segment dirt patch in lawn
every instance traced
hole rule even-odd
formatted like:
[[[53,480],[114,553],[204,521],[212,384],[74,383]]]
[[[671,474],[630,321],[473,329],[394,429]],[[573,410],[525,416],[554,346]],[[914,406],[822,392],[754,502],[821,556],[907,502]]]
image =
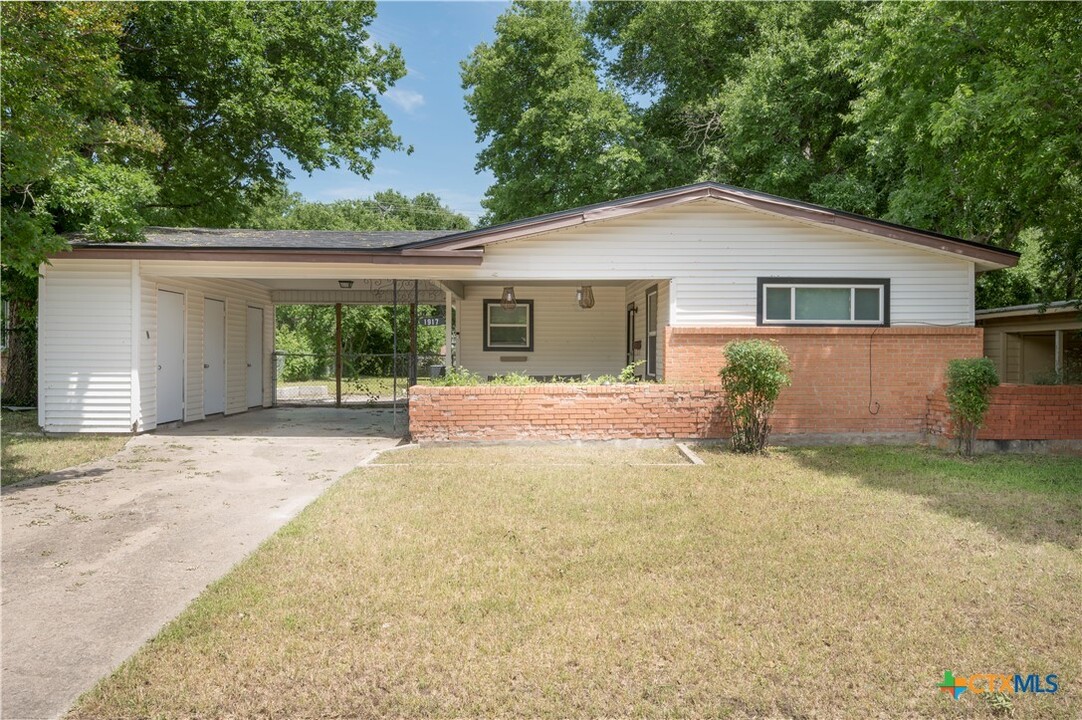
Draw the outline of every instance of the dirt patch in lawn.
[[[1065,543],[1041,535],[1023,539],[929,501],[926,493],[908,491],[925,450],[786,452],[751,458],[707,452],[706,466],[567,465],[544,461],[568,457],[565,447],[542,451],[531,466],[501,460],[525,457],[512,447],[399,451],[384,456],[407,464],[356,470],[200,598],[159,636],[79,702],[71,717],[447,717],[451,716],[994,717],[999,711],[975,692],[955,701],[935,689],[945,671],[1059,674],[1059,694],[1011,696],[1014,717],[1077,717],[1082,707],[1069,688],[1082,670],[1082,557]],[[988,465],[988,494],[1008,490],[1024,497],[1054,498],[1075,526],[1082,522],[1081,489],[1069,482],[1050,487],[1015,484]],[[966,482],[974,464],[930,453],[938,482]],[[1029,457],[1027,465],[1082,473],[1082,465]]]

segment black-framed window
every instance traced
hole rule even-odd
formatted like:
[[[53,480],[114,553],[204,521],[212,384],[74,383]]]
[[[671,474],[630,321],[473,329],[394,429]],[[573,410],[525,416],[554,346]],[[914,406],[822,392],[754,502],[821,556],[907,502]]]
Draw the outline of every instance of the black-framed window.
[[[890,326],[890,280],[865,278],[759,278],[757,296],[757,325],[824,326]]]
[[[484,351],[495,351],[517,350],[531,352],[534,347],[534,306],[532,300],[518,300],[514,310],[507,310],[502,307],[500,299],[488,299],[483,301],[484,335]]]

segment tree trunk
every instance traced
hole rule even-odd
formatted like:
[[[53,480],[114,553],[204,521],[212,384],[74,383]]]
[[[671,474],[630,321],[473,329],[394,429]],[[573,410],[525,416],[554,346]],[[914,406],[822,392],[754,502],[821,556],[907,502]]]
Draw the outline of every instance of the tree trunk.
[[[24,406],[35,406],[37,402],[36,344],[36,303],[30,300],[18,299],[9,299],[6,334],[7,346],[5,351],[7,356],[3,376],[2,401],[3,405]]]

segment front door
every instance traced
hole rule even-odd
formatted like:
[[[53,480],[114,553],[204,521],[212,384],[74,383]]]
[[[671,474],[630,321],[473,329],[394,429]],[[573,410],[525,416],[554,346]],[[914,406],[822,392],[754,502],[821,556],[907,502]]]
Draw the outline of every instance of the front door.
[[[205,299],[204,342],[204,415],[225,413],[225,303],[219,300]]]
[[[249,408],[263,405],[263,310],[259,308],[248,307],[247,315],[247,404]]]
[[[625,365],[629,366],[635,364],[635,323],[636,309],[634,303],[627,305],[626,314],[626,360]]]
[[[157,336],[157,423],[162,424],[181,420],[183,416],[184,376],[184,296],[178,293],[165,291],[158,291]]]

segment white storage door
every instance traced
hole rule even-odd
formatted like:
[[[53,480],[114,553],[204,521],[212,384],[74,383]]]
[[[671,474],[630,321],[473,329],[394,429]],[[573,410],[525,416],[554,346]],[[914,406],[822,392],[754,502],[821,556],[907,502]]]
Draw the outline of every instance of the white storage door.
[[[259,308],[248,307],[247,315],[247,404],[249,408],[263,405],[263,310]]]
[[[158,291],[157,334],[157,424],[181,420],[183,416],[184,376],[184,296],[178,293],[165,291]]]
[[[219,300],[205,299],[204,330],[204,414],[209,415],[225,412],[225,380],[226,376],[225,357],[225,302]]]

